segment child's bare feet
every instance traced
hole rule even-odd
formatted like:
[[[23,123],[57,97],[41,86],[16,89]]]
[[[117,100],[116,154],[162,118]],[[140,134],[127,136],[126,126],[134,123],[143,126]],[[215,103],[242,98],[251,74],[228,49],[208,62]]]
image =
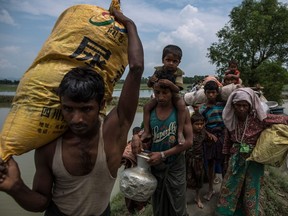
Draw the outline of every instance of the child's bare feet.
[[[181,132],[182,133],[178,133],[178,143],[179,145],[183,145],[185,143],[185,139],[183,133]]]
[[[144,131],[142,135],[141,136],[141,141],[144,142],[148,142],[152,137],[152,135],[151,134]]]
[[[210,201],[212,197],[215,193],[215,191],[213,190],[211,191],[209,191],[205,196],[204,194],[204,199],[207,199],[205,200]]]
[[[200,197],[199,199],[195,199],[195,201],[198,207],[199,208],[203,209],[204,207],[203,203],[201,202]]]

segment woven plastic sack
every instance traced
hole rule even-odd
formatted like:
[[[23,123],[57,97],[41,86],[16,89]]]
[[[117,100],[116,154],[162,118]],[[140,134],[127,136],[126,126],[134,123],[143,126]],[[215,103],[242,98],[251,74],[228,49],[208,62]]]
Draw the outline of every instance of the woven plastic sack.
[[[126,30],[122,24],[116,22],[109,12],[109,11],[97,6],[91,5],[77,5],[69,8],[62,13],[58,19],[49,37],[43,46],[38,55],[30,67],[24,74],[17,89],[16,94],[12,103],[12,107],[5,120],[1,134],[0,157],[5,161],[12,155],[19,155],[33,149],[37,148],[46,144],[57,138],[64,133],[66,129],[66,125],[61,115],[59,99],[55,91],[59,85],[64,75],[72,68],[82,66],[90,66],[104,78],[105,84],[105,99],[109,102],[112,98],[113,89],[115,84],[122,76],[128,63],[127,50],[128,43]],[[112,0],[111,5],[119,8],[119,2]],[[105,113],[104,109],[101,113]]]
[[[199,90],[191,92],[186,93],[184,96],[184,102],[185,100],[186,104],[190,105],[194,106],[192,105],[197,105],[202,104],[207,102],[207,98],[204,91],[204,88],[200,88]]]
[[[257,141],[256,145],[252,152],[250,156],[247,160],[252,160],[266,165],[270,165],[276,167],[280,167],[285,161],[288,151],[288,125],[280,124],[276,124],[271,127],[264,130],[261,134]]]
[[[227,101],[231,93],[236,89],[242,87],[238,84],[231,83],[231,84],[221,87],[220,90],[221,99],[224,101]]]

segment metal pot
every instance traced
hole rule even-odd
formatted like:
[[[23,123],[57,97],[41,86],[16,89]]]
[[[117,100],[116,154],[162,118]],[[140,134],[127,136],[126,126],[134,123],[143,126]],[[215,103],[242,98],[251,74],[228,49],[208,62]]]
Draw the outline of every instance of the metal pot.
[[[120,190],[124,195],[126,197],[133,200],[141,202],[145,202],[146,201],[151,197],[155,190],[157,186],[157,181],[155,177],[150,173],[150,167],[147,161],[150,158],[144,153],[140,153],[142,154],[137,154],[137,166],[132,168],[124,169],[120,176]]]

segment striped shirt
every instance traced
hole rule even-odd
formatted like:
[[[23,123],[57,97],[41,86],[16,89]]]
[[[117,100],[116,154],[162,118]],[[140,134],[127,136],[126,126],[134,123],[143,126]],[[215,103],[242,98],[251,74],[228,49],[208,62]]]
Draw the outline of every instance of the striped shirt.
[[[208,108],[206,104],[204,104],[200,107],[199,112],[204,116],[206,124],[205,125],[206,128],[209,132],[213,130],[223,130],[225,127],[222,117],[222,113],[224,108],[224,103],[218,102],[216,104]]]

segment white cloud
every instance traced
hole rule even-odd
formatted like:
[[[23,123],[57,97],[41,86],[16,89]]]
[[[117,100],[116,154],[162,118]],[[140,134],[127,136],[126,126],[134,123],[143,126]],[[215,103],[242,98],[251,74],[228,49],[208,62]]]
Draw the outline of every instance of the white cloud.
[[[180,66],[189,76],[198,75],[213,74],[215,66],[211,65],[206,57],[207,53],[207,49],[213,42],[217,41],[216,32],[220,30],[229,20],[228,15],[232,8],[241,4],[242,0],[209,0],[205,1],[197,0],[126,0],[122,0],[122,9],[125,15],[131,18],[137,25],[138,31],[144,47],[145,59],[145,71],[144,76],[150,75],[154,71],[153,66],[161,64],[162,48],[168,44],[175,44],[180,46],[183,50],[183,58]],[[43,33],[43,28],[51,28],[62,11],[71,6],[77,4],[93,4],[104,8],[108,8],[111,2],[107,0],[48,0],[44,1],[34,0],[11,0],[3,2],[3,7],[12,20],[17,20],[17,23],[22,23],[19,27],[19,32],[26,30],[25,38],[21,33],[17,34],[15,28],[8,29],[14,33],[6,34],[8,30],[4,32],[0,34],[0,52],[3,53],[15,52],[10,61],[13,62],[12,58],[18,58],[15,62],[19,68],[19,74],[24,72],[23,66],[27,67],[31,64],[34,57],[40,49],[42,45],[39,41],[43,41],[49,36]],[[32,40],[36,35],[43,37],[41,40]],[[43,20],[43,24],[34,27],[36,19],[38,24]],[[0,15],[5,15],[5,12],[1,12]],[[20,58],[17,57],[17,52],[22,54],[19,54]],[[10,59],[6,55],[4,59]],[[287,0],[280,1],[287,3]],[[26,53],[28,49],[31,53]],[[39,33],[35,33],[33,29]],[[13,19],[10,15],[13,14]],[[22,50],[25,54],[20,52]],[[24,55],[26,59],[23,59]]]
[[[0,47],[0,54],[4,55],[11,54],[15,54],[19,53],[20,49],[20,47],[14,46],[8,46],[4,47]]]
[[[56,17],[60,15],[62,11],[69,7],[73,5],[80,4],[91,4],[96,5],[96,3],[101,7],[103,7],[108,8],[111,1],[97,0],[99,1],[91,0],[84,1],[78,0],[48,0],[44,1],[34,0],[25,0],[27,1],[19,0],[9,0],[9,8],[12,10],[19,11],[34,15],[46,15],[54,17]]]
[[[0,58],[0,69],[17,69],[18,67],[10,62],[9,60]]]
[[[159,19],[154,19],[153,25],[158,25],[159,27],[156,32],[155,30],[156,36],[153,40],[144,40],[145,47],[144,48],[146,53],[145,57],[146,67],[145,75],[150,75],[153,71],[153,66],[161,64],[162,48],[168,44],[175,44],[181,47],[183,51],[183,58],[180,67],[185,71],[187,76],[193,76],[196,74],[201,75],[210,74],[214,74],[215,67],[210,64],[206,56],[208,47],[216,40],[216,32],[221,29],[228,20],[224,15],[204,13],[202,10],[189,4],[180,9],[173,9],[173,13],[168,13],[164,10],[157,11],[157,15],[161,17],[165,17],[166,22],[159,21]],[[167,28],[167,20],[169,20],[169,25]]]
[[[13,19],[10,15],[8,11],[4,9],[1,9],[0,12],[0,22],[10,25],[16,25],[15,21]]]

